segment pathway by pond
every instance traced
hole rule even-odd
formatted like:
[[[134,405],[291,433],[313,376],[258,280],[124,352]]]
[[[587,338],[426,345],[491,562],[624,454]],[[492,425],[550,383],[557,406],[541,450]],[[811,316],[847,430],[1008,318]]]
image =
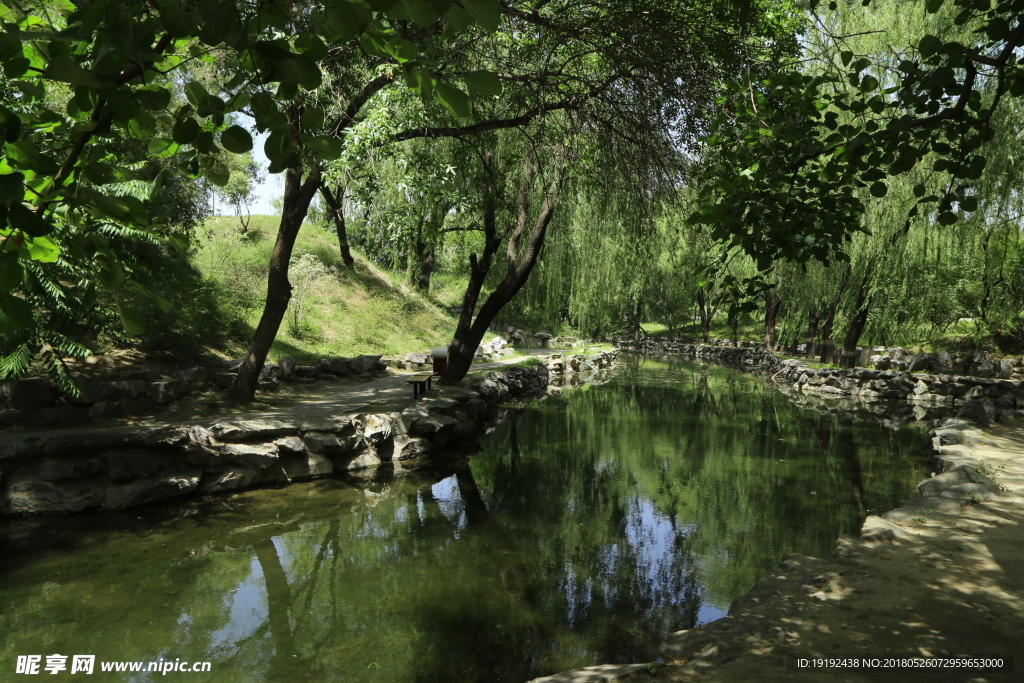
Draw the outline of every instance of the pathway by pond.
[[[604,662],[651,661],[664,634],[716,619],[786,552],[827,555],[839,534],[856,533],[866,515],[888,510],[912,497],[914,485],[926,475],[924,432],[799,410],[762,380],[722,367],[627,359],[614,380],[537,402],[484,438],[478,453],[412,472],[379,472],[372,481],[328,480],[129,511],[46,519],[4,520],[0,533],[0,673],[13,673],[18,654],[95,654],[98,661],[209,660],[215,681],[524,681],[534,676]],[[125,672],[97,680],[151,680]]]

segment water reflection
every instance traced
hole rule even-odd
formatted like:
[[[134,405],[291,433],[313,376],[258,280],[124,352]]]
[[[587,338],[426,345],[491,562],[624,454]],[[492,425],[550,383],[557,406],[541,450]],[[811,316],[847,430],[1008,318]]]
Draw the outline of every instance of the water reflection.
[[[523,681],[540,674],[594,663],[650,660],[663,633],[712,620],[787,552],[828,554],[837,534],[855,532],[865,513],[903,503],[920,477],[925,442],[921,433],[797,409],[760,380],[730,370],[680,363],[632,362],[610,383],[549,398],[514,416],[482,441],[478,454],[410,472],[382,471],[368,483],[333,480],[113,514],[7,522],[0,527],[0,672],[12,672],[17,654],[95,654],[99,660],[209,659],[216,681]],[[151,681],[153,674],[109,674],[116,680]]]

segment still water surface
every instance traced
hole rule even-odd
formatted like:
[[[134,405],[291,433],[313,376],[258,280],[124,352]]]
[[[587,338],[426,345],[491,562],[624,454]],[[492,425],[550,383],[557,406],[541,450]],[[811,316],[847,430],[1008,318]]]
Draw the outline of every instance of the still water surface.
[[[914,484],[924,476],[924,432],[800,410],[760,379],[722,367],[632,358],[608,384],[577,389],[536,403],[483,439],[479,453],[399,477],[382,471],[372,482],[324,481],[131,511],[0,523],[0,681],[13,677],[17,655],[94,654],[98,661],[171,659],[212,662],[211,674],[168,673],[168,677],[208,681],[284,681],[333,680],[372,683],[522,681],[560,670],[606,662],[650,661],[663,634],[716,619],[786,552],[828,555],[838,534],[857,532],[864,515],[897,506],[912,497]],[[158,674],[100,674],[63,676],[61,680],[168,680]]]

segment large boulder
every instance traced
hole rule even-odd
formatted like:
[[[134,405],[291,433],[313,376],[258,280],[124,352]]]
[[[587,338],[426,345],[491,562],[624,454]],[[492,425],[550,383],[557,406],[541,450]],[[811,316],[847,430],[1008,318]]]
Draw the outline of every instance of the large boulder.
[[[56,393],[50,380],[42,378],[26,378],[16,380],[10,385],[8,398],[12,409],[26,411],[36,410],[53,404],[56,399]]]
[[[343,376],[350,374],[350,368],[348,359],[344,358],[324,358],[319,361],[319,367],[322,373]]]
[[[971,420],[980,424],[989,424],[995,419],[996,413],[995,405],[990,400],[983,398],[971,398],[964,402],[955,415],[962,418]]]
[[[279,359],[278,364],[282,372],[282,379],[291,381],[291,380],[295,379],[295,370],[297,366],[295,358],[289,357],[284,357]]]
[[[382,355],[361,355],[348,361],[352,371],[356,374],[368,374],[374,372],[377,368]]]
[[[160,500],[186,495],[198,487],[202,473],[198,470],[184,470],[175,473],[149,478],[135,480],[108,488],[105,493],[102,505],[104,509],[122,509]]]
[[[934,357],[928,353],[921,353],[916,355],[909,361],[908,371],[911,372],[921,371],[930,369],[934,361]]]
[[[150,382],[150,397],[155,404],[163,405],[171,402],[183,395],[186,388],[184,382],[177,380]]]

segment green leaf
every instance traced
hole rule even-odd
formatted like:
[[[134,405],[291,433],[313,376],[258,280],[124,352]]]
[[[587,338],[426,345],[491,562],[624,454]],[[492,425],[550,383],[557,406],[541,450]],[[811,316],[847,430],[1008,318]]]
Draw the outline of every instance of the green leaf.
[[[419,54],[417,46],[407,39],[398,39],[393,41],[389,41],[386,47],[387,51],[397,60],[402,63],[414,60]]]
[[[499,25],[501,14],[500,0],[462,0],[462,4],[475,21],[488,31],[496,31]]]
[[[60,250],[54,242],[43,236],[38,236],[26,242],[26,247],[32,260],[38,261],[44,263],[56,262],[60,254]]]
[[[52,80],[93,88],[103,88],[103,82],[95,73],[83,68],[67,57],[55,57],[50,63],[44,76]]]
[[[107,288],[111,290],[116,290],[124,283],[124,274],[119,264],[105,257],[103,258],[97,258],[97,262],[100,267],[98,274],[101,283]]]
[[[316,131],[323,127],[325,117],[322,109],[317,107],[307,107],[303,112],[301,117],[302,127],[307,131]]]
[[[956,223],[958,219],[957,215],[950,211],[946,211],[939,214],[937,221],[942,225],[947,226]]]
[[[24,272],[19,257],[18,250],[13,249],[0,254],[0,292],[6,293],[22,284]]]
[[[341,141],[330,137],[309,137],[305,139],[305,144],[325,160],[329,161],[339,159],[342,153],[342,146]]]
[[[841,60],[844,67],[848,65],[854,56],[852,51],[842,51],[840,54]]]
[[[167,89],[155,86],[145,88],[141,88],[134,91],[133,95],[138,103],[144,108],[150,110],[159,110],[166,109],[170,102],[171,94]]]
[[[11,333],[29,328],[32,324],[33,312],[30,304],[19,297],[5,293],[0,295],[0,333]]]
[[[191,81],[184,87],[184,92],[188,102],[198,109],[205,106],[207,99],[209,95],[204,86],[200,83],[196,81]]]
[[[24,197],[25,190],[23,182],[25,178],[23,174],[19,172],[0,174],[0,205],[9,206],[15,202],[21,202]]]
[[[225,130],[221,135],[220,141],[222,146],[230,152],[241,154],[250,151],[253,147],[253,140],[251,134],[243,127],[236,125],[232,125]]]
[[[155,138],[150,143],[148,147],[149,154],[158,157],[170,157],[177,153],[180,146],[172,141],[164,138]]]
[[[446,37],[458,32],[462,31],[472,25],[474,18],[459,5],[454,5],[445,13],[446,25],[443,34]]]
[[[336,0],[331,7],[327,9],[328,24],[342,40],[350,40],[362,34],[366,29],[372,18],[370,7],[364,2],[360,0]]]
[[[471,101],[468,95],[457,88],[449,84],[442,81],[437,81],[435,85],[435,95],[437,100],[454,116],[460,118],[468,117],[471,113],[472,105]]]
[[[122,325],[125,331],[132,335],[140,335],[145,331],[146,325],[146,317],[140,312],[118,303],[117,307]]]
[[[871,185],[870,190],[870,194],[875,197],[880,198],[886,196],[888,189],[886,183],[879,181]]]
[[[0,141],[10,143],[15,142],[20,136],[22,124],[20,118],[12,111],[6,107],[0,106]]]
[[[27,235],[31,237],[39,237],[50,234],[53,230],[53,226],[47,221],[20,202],[11,205],[8,209],[8,222],[11,228],[22,231]]]
[[[434,24],[442,13],[437,11],[429,3],[425,3],[418,0],[403,0],[402,5],[411,20],[421,27],[427,28]]]
[[[428,71],[422,69],[406,67],[405,72],[407,86],[415,92],[422,98],[426,100],[432,96],[433,88],[433,79]]]
[[[928,34],[921,38],[918,48],[923,58],[927,58],[936,53],[940,50],[943,44],[941,40],[934,35]]]
[[[468,88],[473,92],[487,98],[492,98],[500,96],[503,90],[501,82],[497,75],[490,71],[483,70],[479,70],[471,73],[463,78]]]
[[[959,202],[959,208],[964,211],[969,212],[973,212],[977,210],[979,205],[978,198],[975,196],[963,197]]]
[[[298,51],[313,60],[318,62],[327,56],[328,52],[326,46],[320,38],[314,33],[307,33],[299,36],[295,42],[295,46]]]
[[[944,3],[944,0],[926,0],[925,6],[928,13],[937,13]]]
[[[264,152],[269,161],[276,162],[281,162],[290,154],[294,151],[294,144],[289,135],[279,132],[272,132],[268,137],[264,146]]]
[[[172,130],[172,136],[175,143],[182,144],[189,144],[194,141],[201,131],[200,125],[195,119],[190,116],[186,116],[175,123]]]

